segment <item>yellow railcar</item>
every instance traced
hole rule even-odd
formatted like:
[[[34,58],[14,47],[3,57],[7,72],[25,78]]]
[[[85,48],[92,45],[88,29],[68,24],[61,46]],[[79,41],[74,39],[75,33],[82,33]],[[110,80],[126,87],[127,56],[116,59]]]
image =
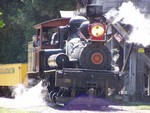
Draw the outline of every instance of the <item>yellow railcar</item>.
[[[28,79],[27,72],[28,68],[27,64],[20,63],[18,64],[8,64],[0,65],[0,86],[15,86],[19,84],[23,84],[26,85],[28,84],[27,79]]]

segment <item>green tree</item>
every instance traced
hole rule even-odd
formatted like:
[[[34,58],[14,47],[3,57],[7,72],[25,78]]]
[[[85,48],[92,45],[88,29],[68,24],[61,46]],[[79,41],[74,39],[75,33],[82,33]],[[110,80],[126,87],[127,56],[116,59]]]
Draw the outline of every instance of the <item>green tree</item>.
[[[3,28],[5,25],[3,21],[4,20],[0,20],[0,28]],[[2,15],[1,11],[0,14],[1,15]]]
[[[0,54],[0,63],[11,63],[20,62],[18,58],[18,56],[23,55],[20,52],[22,48],[18,48],[23,44],[24,37],[18,37],[22,34],[23,36],[24,31],[22,30],[20,25],[18,25],[18,21],[17,23],[18,17],[17,18],[18,11],[22,9],[23,3],[19,0],[1,0],[0,7],[0,11],[4,14],[2,15],[1,16],[2,20],[6,21],[5,22],[5,26],[4,27],[0,29],[0,52],[3,54]],[[19,47],[16,47],[17,46]]]
[[[73,10],[77,7],[76,6],[75,4],[79,1],[77,0],[1,0],[0,5],[0,10],[3,14],[0,16],[0,20],[5,20],[0,22],[0,26],[3,26],[0,30],[0,52],[3,54],[0,54],[0,63],[12,63],[27,62],[27,48],[28,42],[32,40],[32,35],[36,34],[32,26],[41,22],[52,19],[60,17],[59,10]],[[5,21],[5,27],[4,24]]]

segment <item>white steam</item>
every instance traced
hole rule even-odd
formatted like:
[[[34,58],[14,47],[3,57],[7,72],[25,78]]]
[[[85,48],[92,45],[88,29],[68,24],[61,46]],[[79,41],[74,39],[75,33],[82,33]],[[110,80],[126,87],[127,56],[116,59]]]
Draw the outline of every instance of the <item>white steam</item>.
[[[113,19],[113,24],[117,22],[121,22],[125,24],[130,24],[133,28],[133,30],[129,37],[129,41],[128,39],[127,42],[132,43],[143,44],[141,45],[146,46],[150,45],[150,19],[145,16],[145,15],[141,13],[139,9],[135,7],[133,3],[129,1],[130,2],[125,3],[124,2],[120,8],[119,6],[119,10],[113,10],[115,9],[108,11],[110,12],[106,13],[106,18],[109,19]]]
[[[42,80],[40,83],[35,86],[31,88],[28,88],[22,85],[18,85],[18,86],[14,88],[13,92],[15,99],[14,98],[15,107],[28,107],[35,106],[46,105],[46,101],[44,100],[45,96],[44,98],[45,95],[43,94],[45,90],[45,89],[42,85]]]

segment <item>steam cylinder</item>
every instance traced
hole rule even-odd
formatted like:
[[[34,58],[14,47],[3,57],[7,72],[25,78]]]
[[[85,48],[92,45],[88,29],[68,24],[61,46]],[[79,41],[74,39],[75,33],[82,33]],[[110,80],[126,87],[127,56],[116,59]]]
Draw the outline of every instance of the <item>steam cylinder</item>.
[[[51,55],[48,59],[48,65],[51,67],[56,67],[61,68],[68,67],[69,63],[69,59],[67,55],[63,53],[58,53],[60,54],[55,54]]]

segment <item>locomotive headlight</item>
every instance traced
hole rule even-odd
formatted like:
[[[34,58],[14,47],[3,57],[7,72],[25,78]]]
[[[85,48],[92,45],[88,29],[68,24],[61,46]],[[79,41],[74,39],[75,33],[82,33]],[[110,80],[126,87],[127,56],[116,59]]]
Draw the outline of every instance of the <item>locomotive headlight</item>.
[[[93,23],[95,24],[91,24],[89,27],[89,33],[91,36],[91,40],[96,41],[104,41],[104,35],[106,30],[104,29],[106,29],[104,25],[99,23]]]
[[[103,26],[98,25],[94,25],[91,29],[91,35],[93,35],[95,37],[99,37],[103,35],[105,31]]]

